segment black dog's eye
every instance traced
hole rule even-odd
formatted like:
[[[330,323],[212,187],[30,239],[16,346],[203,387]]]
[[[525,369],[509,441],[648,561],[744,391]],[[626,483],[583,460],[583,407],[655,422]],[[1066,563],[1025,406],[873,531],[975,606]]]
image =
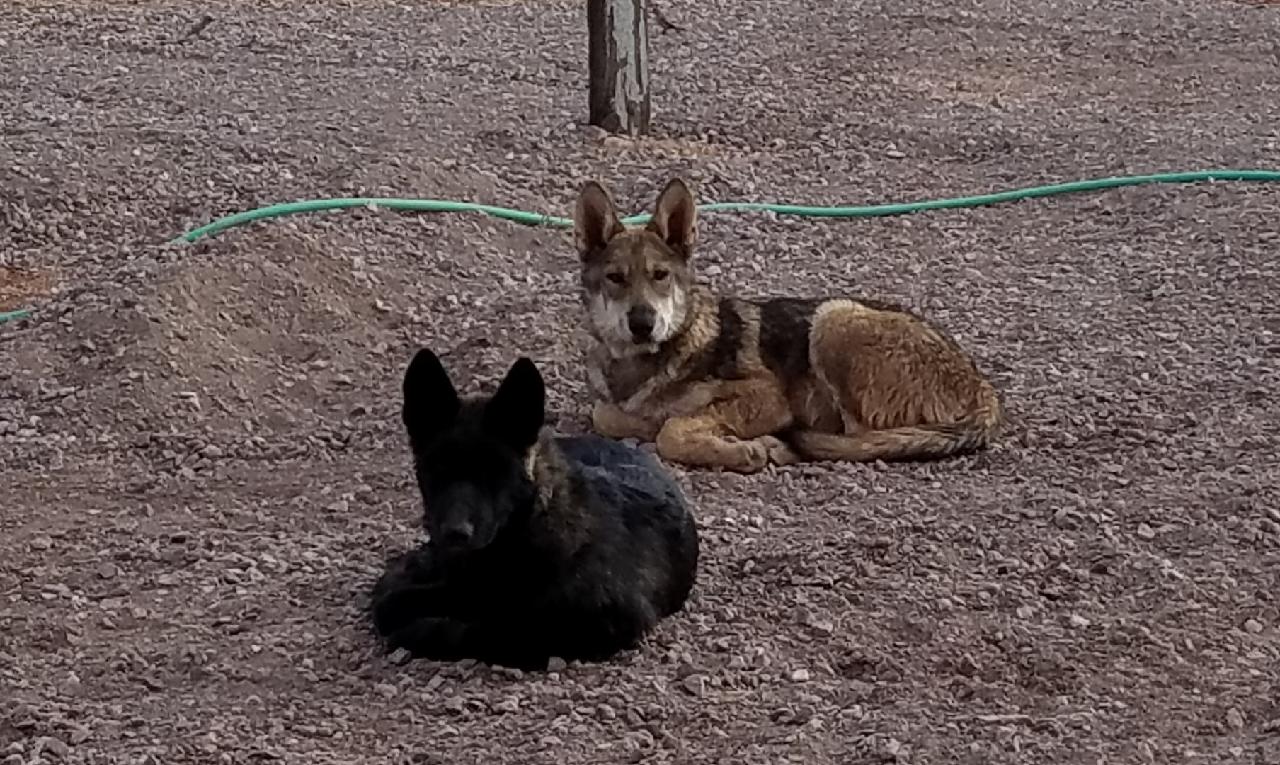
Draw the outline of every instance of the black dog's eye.
[[[611,282],[618,285],[621,285],[625,283],[625,276],[619,272],[612,272],[607,274],[606,278]]]
[[[661,282],[668,278],[669,274],[669,271],[662,269],[655,269],[652,276],[653,280]]]

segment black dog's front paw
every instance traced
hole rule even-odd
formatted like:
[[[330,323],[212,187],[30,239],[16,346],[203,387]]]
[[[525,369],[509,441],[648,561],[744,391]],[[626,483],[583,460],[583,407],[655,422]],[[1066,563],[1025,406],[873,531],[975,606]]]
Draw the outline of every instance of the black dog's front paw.
[[[372,603],[372,614],[375,627],[380,635],[389,635],[420,619],[447,616],[447,598],[443,588],[436,586],[407,586],[385,592]]]
[[[455,661],[466,658],[464,648],[467,631],[466,624],[453,619],[428,617],[418,619],[397,629],[388,636],[387,643],[392,650],[402,648],[408,651],[415,657],[441,661]]]

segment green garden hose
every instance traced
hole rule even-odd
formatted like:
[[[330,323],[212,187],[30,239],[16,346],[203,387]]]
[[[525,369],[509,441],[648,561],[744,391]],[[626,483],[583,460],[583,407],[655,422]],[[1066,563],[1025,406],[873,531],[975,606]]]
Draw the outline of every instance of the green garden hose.
[[[701,212],[770,212],[801,217],[850,218],[893,216],[933,210],[975,207],[1048,196],[1158,183],[1189,183],[1207,181],[1245,181],[1280,182],[1280,171],[1224,169],[1111,177],[1031,187],[981,195],[914,202],[861,206],[822,207],[767,203],[730,202],[702,204],[697,208]],[[400,211],[429,212],[476,212],[526,225],[544,225],[564,228],[573,226],[572,219],[482,204],[447,200],[359,197],[310,200],[271,205],[227,216],[187,232],[174,239],[174,243],[191,242],[243,224],[292,214],[363,207],[377,207]],[[29,310],[0,313],[0,323],[29,316]],[[623,219],[624,223],[635,224],[647,222],[651,215],[640,214]]]
[[[864,206],[819,207],[766,203],[728,202],[699,205],[699,212],[751,212],[764,211],[803,217],[853,218],[900,215],[931,210],[982,206],[1023,199],[1155,183],[1186,183],[1217,180],[1236,181],[1280,181],[1280,171],[1226,169],[1112,177],[1032,187],[982,195],[915,202]],[[376,198],[362,197],[312,200],[277,204],[227,216],[183,234],[174,241],[193,242],[202,237],[253,221],[300,213],[361,207],[379,207],[400,211],[435,212],[477,212],[523,224],[572,227],[572,219],[482,204],[430,199]],[[623,219],[624,223],[645,223],[651,216],[646,213]]]

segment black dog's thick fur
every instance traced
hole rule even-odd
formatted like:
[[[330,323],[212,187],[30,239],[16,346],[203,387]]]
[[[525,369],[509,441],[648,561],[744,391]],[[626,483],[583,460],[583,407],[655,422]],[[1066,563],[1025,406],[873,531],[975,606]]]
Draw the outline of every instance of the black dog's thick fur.
[[[408,433],[430,541],[392,560],[372,591],[373,623],[390,648],[404,648],[417,657],[446,661],[466,658],[525,669],[544,669],[551,657],[599,662],[637,644],[658,621],[682,609],[694,583],[698,559],[698,537],[693,517],[677,484],[655,459],[635,448],[597,436],[555,437],[544,431],[545,389],[540,373],[529,359],[519,358],[492,397],[461,400],[437,356],[423,348],[413,359],[405,375],[402,419]]]

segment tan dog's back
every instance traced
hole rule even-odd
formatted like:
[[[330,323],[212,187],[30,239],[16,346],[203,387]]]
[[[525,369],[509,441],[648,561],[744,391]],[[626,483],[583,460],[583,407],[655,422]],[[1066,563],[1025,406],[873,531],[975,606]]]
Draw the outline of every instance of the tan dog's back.
[[[826,390],[842,421],[842,433],[823,432],[820,421],[813,421],[817,428],[797,428],[788,438],[801,456],[810,459],[836,459],[857,460],[938,457],[985,447],[1003,419],[1002,408],[995,390],[953,340],[925,321],[900,309],[877,307],[850,298],[826,301],[815,309],[807,343],[815,381]]]

